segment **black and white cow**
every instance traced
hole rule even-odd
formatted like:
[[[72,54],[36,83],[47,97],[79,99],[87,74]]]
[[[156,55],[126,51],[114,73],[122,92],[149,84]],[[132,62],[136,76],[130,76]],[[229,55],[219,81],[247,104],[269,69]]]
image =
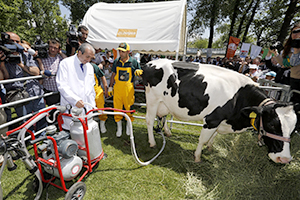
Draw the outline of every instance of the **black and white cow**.
[[[153,134],[153,126],[156,115],[161,117],[170,114],[179,119],[185,121],[198,121],[203,120],[203,128],[200,135],[198,144],[195,154],[195,162],[200,162],[202,149],[204,144],[210,147],[217,132],[223,134],[233,132],[242,132],[251,127],[251,117],[254,125],[263,134],[264,141],[269,150],[269,156],[275,163],[289,163],[292,159],[290,152],[290,136],[296,126],[297,119],[295,106],[291,104],[278,103],[268,98],[266,94],[260,89],[256,83],[246,76],[227,69],[212,65],[180,62],[164,59],[158,59],[150,62],[143,66],[143,83],[146,87],[146,97],[147,109],[146,118],[150,147],[154,147],[156,144]],[[165,125],[167,135],[171,134]]]

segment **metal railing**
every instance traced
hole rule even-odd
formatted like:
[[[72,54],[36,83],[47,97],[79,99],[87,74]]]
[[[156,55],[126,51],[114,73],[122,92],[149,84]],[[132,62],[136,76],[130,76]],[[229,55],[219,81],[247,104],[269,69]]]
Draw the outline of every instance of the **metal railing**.
[[[290,86],[288,85],[277,83],[276,83],[273,81],[265,79],[259,79],[258,82],[260,84],[260,88],[261,88],[265,90],[268,96],[280,102],[289,102],[292,94],[290,88]]]
[[[289,102],[290,99],[294,92],[300,94],[300,91],[294,90],[290,90],[290,86],[277,83],[267,80],[261,79],[258,81],[260,85],[259,87],[265,90],[269,96],[281,102]],[[42,95],[31,97],[17,101],[0,105],[0,109],[2,108],[15,106],[15,105],[44,97],[47,97],[59,93],[57,92],[49,92],[51,93],[46,93]],[[37,112],[35,113],[31,113],[0,125],[0,129],[4,128],[9,126],[27,119],[35,115]],[[33,76],[21,78],[4,80],[0,81],[0,84],[4,84],[11,83],[17,81],[23,81],[33,79],[37,79],[44,78],[44,76],[40,75],[38,76]],[[142,106],[146,107],[145,90],[143,89],[135,89],[136,94],[139,93],[143,94],[143,96],[139,101],[141,102],[135,102],[134,105],[142,107]],[[203,124],[180,121],[173,120],[173,116],[171,116],[171,119],[166,121],[169,123],[171,128],[173,123],[187,125],[199,126],[203,126]],[[138,116],[134,115],[135,118],[141,119],[145,119],[146,118],[142,116]],[[113,103],[113,100],[110,99],[106,99],[105,102],[109,103]]]
[[[45,95],[40,95],[12,102],[8,103],[3,103],[5,104],[0,105],[0,109],[3,108],[16,106],[16,105],[27,102],[44,97],[46,97],[59,93],[57,92],[51,92],[47,93],[43,94]],[[20,117],[0,125],[0,129],[5,128],[9,126],[17,123],[27,119],[33,116],[39,112],[33,112],[35,113],[30,113],[24,116]],[[44,78],[44,76],[40,75],[36,76],[32,76],[19,78],[3,80],[0,81],[0,84],[4,84],[11,83],[18,81],[24,81],[28,80]]]

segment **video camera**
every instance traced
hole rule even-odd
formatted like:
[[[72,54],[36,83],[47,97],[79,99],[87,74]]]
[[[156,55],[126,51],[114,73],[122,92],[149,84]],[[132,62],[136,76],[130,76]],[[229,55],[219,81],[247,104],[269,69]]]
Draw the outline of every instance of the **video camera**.
[[[276,48],[279,53],[283,48],[284,48],[281,42],[279,41],[276,42],[272,45],[270,46],[270,50],[275,50]]]
[[[48,56],[48,43],[44,43],[42,40],[40,35],[37,35],[36,37],[36,41],[34,42],[33,49],[37,51],[38,51],[37,59],[38,58],[47,58]]]
[[[4,52],[6,58],[7,59],[3,60],[13,64],[17,64],[21,62],[21,59],[20,54],[16,55],[12,54],[16,52],[23,53],[24,48],[20,45],[11,41],[10,39],[10,35],[4,32],[1,32],[0,47],[0,51]]]
[[[71,24],[69,28],[69,31],[66,33],[69,41],[70,46],[73,47],[77,47],[79,46],[78,39],[80,37],[82,37],[82,33],[80,31],[78,32],[76,28],[76,26]]]

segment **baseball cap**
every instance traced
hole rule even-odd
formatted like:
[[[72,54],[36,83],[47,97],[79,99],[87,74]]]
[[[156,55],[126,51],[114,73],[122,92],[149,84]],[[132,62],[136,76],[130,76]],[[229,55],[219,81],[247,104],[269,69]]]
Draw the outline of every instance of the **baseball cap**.
[[[117,50],[126,51],[130,51],[130,45],[129,47],[128,43],[124,42],[122,43],[120,43],[118,48],[117,49]]]
[[[276,72],[272,71],[271,71],[267,73],[266,72],[266,76],[269,76],[276,77]]]

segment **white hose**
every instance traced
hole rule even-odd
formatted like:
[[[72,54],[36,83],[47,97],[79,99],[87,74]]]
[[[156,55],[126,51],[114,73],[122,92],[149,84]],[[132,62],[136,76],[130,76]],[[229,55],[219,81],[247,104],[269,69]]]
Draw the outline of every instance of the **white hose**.
[[[52,121],[49,117],[49,114],[46,118],[46,121],[51,124],[55,122],[57,114],[61,112],[58,110],[56,110],[53,114],[53,118]]]
[[[36,170],[35,174],[37,178],[39,183],[39,187],[38,191],[34,200],[39,200],[42,194],[43,189],[43,185],[41,175],[39,170]]]
[[[130,135],[131,151],[133,156],[135,160],[139,165],[144,166],[149,165],[151,163],[161,154],[165,147],[166,142],[165,139],[164,134],[161,132],[159,132],[163,139],[163,143],[162,147],[158,153],[151,159],[149,161],[143,162],[139,159],[137,154],[136,151],[134,140],[132,125],[132,123],[130,117],[126,114],[122,112],[110,112],[104,111],[100,114],[118,115],[122,115],[127,119],[127,123],[129,123],[130,129]],[[95,113],[91,116],[98,116],[99,114],[100,113]]]

